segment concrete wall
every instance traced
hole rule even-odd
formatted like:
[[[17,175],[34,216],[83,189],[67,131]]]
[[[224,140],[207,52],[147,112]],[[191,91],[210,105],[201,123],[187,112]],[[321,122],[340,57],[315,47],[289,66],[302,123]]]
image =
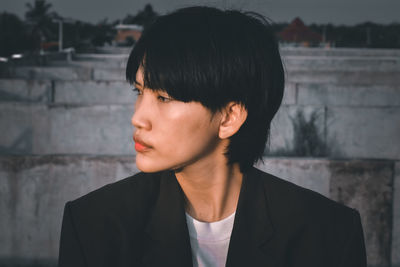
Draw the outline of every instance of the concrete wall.
[[[23,266],[52,266],[56,257],[63,204],[67,201],[105,184],[127,176],[135,172],[132,136],[133,128],[130,123],[135,95],[124,80],[127,55],[82,55],[68,65],[57,62],[47,67],[23,67],[13,68],[0,79],[0,164],[0,266],[15,266],[15,262]],[[258,167],[358,209],[362,216],[370,266],[400,266],[400,145],[400,50],[340,49],[300,49],[282,49],[287,78],[283,105],[272,123],[271,138],[266,154],[266,164]]]
[[[130,118],[133,111],[133,104],[135,100],[135,95],[127,83],[118,81],[113,82],[75,81],[18,80],[2,79],[0,83],[0,94],[8,96],[1,99],[0,108],[0,128],[8,130],[0,133],[0,154],[112,154],[116,155],[123,154],[130,155],[134,153],[131,144],[133,128],[130,124]]]
[[[393,194],[393,223],[392,244],[391,257],[392,267],[400,267],[400,161],[397,161],[395,165],[394,181]]]
[[[2,79],[0,83],[1,104],[0,126],[9,132],[1,132],[0,153],[15,154],[27,153],[36,154],[63,154],[67,153],[90,154],[133,154],[132,150],[127,146],[133,129],[130,122],[135,96],[129,85],[121,81],[106,81],[80,80],[74,81],[20,80]],[[300,130],[295,131],[297,116],[302,116],[305,123],[310,123],[315,129],[315,135],[320,137],[322,145],[326,147],[325,152],[321,154],[311,154],[305,156],[323,156],[353,158],[377,158],[400,159],[400,146],[391,145],[399,141],[400,131],[400,86],[396,84],[368,85],[353,83],[348,84],[291,82],[289,78],[286,88],[284,103],[272,124],[270,155],[288,155],[293,152],[298,156],[304,156],[293,151]],[[316,116],[314,123],[310,122],[311,116]],[[114,138],[122,142],[111,142]]]
[[[315,127],[315,134],[320,137],[322,145],[326,146],[326,151],[321,155],[325,156],[347,158],[375,158],[400,159],[400,146],[392,146],[400,141],[400,85],[390,85],[328,84],[306,83],[293,83],[288,86],[284,103],[272,124],[271,143],[270,152],[275,155],[286,155],[292,153],[296,142],[296,134],[301,134],[298,129],[295,133],[296,119],[299,123],[299,116],[304,119],[304,123],[310,122],[313,114],[316,121],[310,125]]]

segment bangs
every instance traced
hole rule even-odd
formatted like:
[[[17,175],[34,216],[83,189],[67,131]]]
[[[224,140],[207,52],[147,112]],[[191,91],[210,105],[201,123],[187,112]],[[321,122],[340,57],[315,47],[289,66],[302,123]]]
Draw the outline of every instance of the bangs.
[[[167,17],[168,22],[163,22],[166,18],[162,17],[155,21],[143,34],[133,49],[129,57],[126,72],[126,79],[132,84],[136,83],[136,72],[142,67],[144,87],[148,89],[165,91],[173,98],[184,102],[197,101],[213,111],[217,110],[231,101],[242,102],[243,94],[233,89],[238,87],[245,88],[246,84],[241,79],[235,80],[238,57],[234,57],[235,47],[229,44],[238,43],[238,40],[233,40],[232,36],[237,36],[231,33],[224,33],[223,27],[227,27],[216,19],[224,16],[224,12],[217,10],[208,10],[210,14],[196,17],[196,13],[190,14],[182,14],[178,12]]]

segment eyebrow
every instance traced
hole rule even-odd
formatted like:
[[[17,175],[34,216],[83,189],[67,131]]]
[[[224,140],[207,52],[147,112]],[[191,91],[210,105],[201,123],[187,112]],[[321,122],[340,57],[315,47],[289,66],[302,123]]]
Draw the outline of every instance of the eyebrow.
[[[135,81],[134,84],[136,86],[143,87],[142,84],[138,83],[140,82]]]

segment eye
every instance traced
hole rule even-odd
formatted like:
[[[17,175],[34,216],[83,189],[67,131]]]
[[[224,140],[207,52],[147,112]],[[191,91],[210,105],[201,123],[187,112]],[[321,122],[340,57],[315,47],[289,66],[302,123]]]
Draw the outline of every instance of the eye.
[[[173,100],[171,97],[162,95],[160,94],[158,94],[157,99],[162,102],[169,102]]]
[[[159,95],[157,98],[159,101],[164,102],[168,102],[172,100],[170,98]]]

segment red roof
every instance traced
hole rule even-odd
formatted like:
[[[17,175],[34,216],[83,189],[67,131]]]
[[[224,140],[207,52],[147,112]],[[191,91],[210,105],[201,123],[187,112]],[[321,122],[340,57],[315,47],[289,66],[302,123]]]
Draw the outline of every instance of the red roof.
[[[280,38],[282,41],[291,42],[321,42],[322,40],[322,35],[313,31],[304,24],[301,19],[297,17],[284,29],[278,34]]]

